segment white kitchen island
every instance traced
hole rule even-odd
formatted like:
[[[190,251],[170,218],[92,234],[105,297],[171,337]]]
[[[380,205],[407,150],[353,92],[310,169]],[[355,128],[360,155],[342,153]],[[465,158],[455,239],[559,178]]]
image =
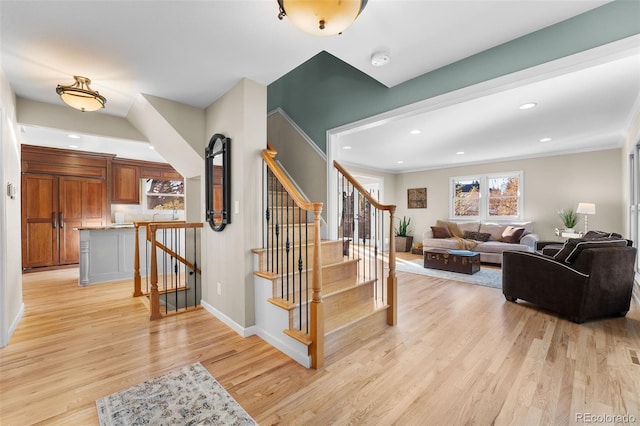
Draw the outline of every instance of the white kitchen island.
[[[78,228],[80,234],[79,285],[85,285],[130,279],[134,278],[135,228],[133,224],[119,224],[101,227],[84,227]],[[140,252],[145,254],[145,227],[140,227]],[[145,268],[143,263],[140,268],[141,276],[145,275]]]

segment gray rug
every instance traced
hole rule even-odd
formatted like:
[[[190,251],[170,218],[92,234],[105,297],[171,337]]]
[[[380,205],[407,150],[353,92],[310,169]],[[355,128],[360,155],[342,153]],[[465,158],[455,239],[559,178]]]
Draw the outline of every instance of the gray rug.
[[[396,259],[396,269],[400,271],[429,276],[437,278],[443,278],[449,280],[459,281],[473,284],[501,289],[502,277],[502,273],[501,269],[482,266],[479,272],[471,275],[461,273],[451,272],[427,268],[423,268],[423,259],[409,260]]]
[[[209,373],[200,363],[195,363],[97,400],[96,403],[100,424],[104,426],[122,425],[258,425],[235,400]]]

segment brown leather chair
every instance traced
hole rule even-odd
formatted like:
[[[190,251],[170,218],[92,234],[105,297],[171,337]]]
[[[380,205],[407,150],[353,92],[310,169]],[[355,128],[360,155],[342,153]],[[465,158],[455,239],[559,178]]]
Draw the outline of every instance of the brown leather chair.
[[[618,243],[598,241],[575,240],[573,246],[568,242],[562,250],[553,257],[538,253],[518,252],[503,252],[502,275],[503,293],[507,300],[514,302],[519,298],[567,317],[573,322],[581,323],[588,319],[610,316],[624,316],[629,311],[634,281],[636,248],[630,246],[631,241],[618,239]]]

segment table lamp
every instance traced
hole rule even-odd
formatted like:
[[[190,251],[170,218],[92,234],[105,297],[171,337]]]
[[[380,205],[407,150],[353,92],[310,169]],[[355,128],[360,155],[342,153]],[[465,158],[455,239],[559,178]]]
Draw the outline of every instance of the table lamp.
[[[584,224],[584,230],[585,234],[587,233],[588,229],[588,216],[586,215],[595,214],[596,212],[596,207],[594,203],[579,203],[577,208],[576,213],[585,215]]]

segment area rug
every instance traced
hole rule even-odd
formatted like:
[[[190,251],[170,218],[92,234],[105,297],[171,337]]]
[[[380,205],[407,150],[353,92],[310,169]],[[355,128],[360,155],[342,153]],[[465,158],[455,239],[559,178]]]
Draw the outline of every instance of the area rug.
[[[502,288],[502,273],[501,269],[482,266],[480,270],[476,273],[471,275],[461,273],[451,272],[428,268],[423,268],[423,259],[409,260],[396,259],[396,270],[406,272],[451,280],[464,282],[489,287],[498,288]]]
[[[101,426],[130,425],[258,425],[235,400],[209,373],[200,363],[195,363],[97,400],[96,405]]]

